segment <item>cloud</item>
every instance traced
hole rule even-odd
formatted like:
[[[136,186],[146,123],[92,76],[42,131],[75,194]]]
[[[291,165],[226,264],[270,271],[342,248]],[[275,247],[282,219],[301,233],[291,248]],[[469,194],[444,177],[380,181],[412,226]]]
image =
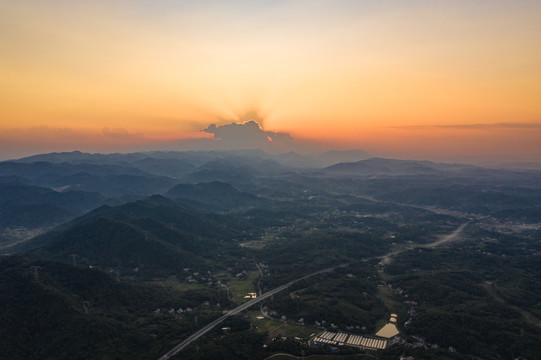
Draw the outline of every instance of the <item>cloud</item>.
[[[199,131],[207,135],[206,138],[177,140],[170,144],[174,149],[181,150],[216,150],[216,151],[260,149],[270,153],[282,153],[291,151],[302,152],[309,152],[318,151],[317,146],[294,139],[289,134],[284,132],[268,131],[263,128],[263,124],[265,120],[265,116],[258,110],[249,110],[240,114],[234,119],[227,119],[220,116],[216,122]]]
[[[77,150],[87,152],[128,152],[162,150],[200,150],[211,151],[260,149],[270,153],[282,153],[291,151],[304,152],[314,151],[318,147],[294,139],[287,133],[264,130],[260,124],[262,118],[255,112],[248,112],[238,118],[243,120],[248,119],[244,122],[234,122],[222,125],[210,124],[198,134],[207,134],[206,138],[194,138],[166,140],[152,139],[140,133],[134,133],[122,128],[105,128],[95,131],[44,126],[40,126],[23,129],[0,129],[0,161],[42,153],[73,151]]]
[[[18,144],[23,145],[29,142],[41,144],[52,143],[73,144],[94,144],[106,142],[112,140],[123,143],[130,143],[134,141],[141,142],[150,141],[142,134],[128,132],[126,129],[118,128],[111,129],[107,127],[97,131],[88,131],[69,128],[59,128],[44,126],[37,126],[25,129],[3,129],[0,134],[0,138],[3,144],[17,145]]]
[[[234,122],[229,124],[221,125],[211,124],[206,128],[200,131],[210,135],[210,138],[192,139],[184,139],[176,142],[175,148],[183,150],[214,150],[218,151],[260,149],[272,153],[279,153],[291,151],[307,151],[306,146],[294,140],[288,133],[269,131],[264,130],[258,122],[253,120],[240,123]]]
[[[401,126],[393,127],[391,128],[410,129],[499,129],[525,129],[523,130],[541,129],[541,123],[514,123],[502,122],[500,123],[474,124],[455,124],[433,125],[419,125]]]
[[[99,135],[105,139],[109,139],[117,141],[126,142],[130,143],[135,141],[138,142],[146,142],[149,140],[143,134],[137,133],[129,133],[126,129],[118,128],[111,129],[109,128],[103,128]]]
[[[88,131],[69,128],[59,128],[44,126],[38,126],[25,129],[2,129],[0,132],[0,160],[8,159],[40,153],[59,151],[70,151],[77,150],[95,152],[130,151],[151,145],[156,142],[147,138],[144,135],[136,133],[131,133],[124,129],[117,128],[113,129],[108,128],[104,128],[98,131]]]
[[[294,141],[290,135],[286,133],[267,131],[263,130],[259,124],[253,120],[242,123],[232,123],[227,125],[217,126],[214,124],[209,125],[204,131],[213,135],[214,140],[218,141],[223,148],[235,149],[247,149],[258,148],[270,150],[285,149],[290,148],[295,146]]]

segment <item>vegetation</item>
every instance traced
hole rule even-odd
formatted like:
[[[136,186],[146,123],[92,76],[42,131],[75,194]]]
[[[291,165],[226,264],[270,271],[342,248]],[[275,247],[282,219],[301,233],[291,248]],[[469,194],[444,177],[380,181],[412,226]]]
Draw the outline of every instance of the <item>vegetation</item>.
[[[295,280],[302,279],[250,309],[249,313],[231,317],[176,355],[180,359],[280,359],[304,357],[308,359],[396,359],[403,355],[426,359],[534,359],[541,351],[541,279],[539,211],[541,204],[541,175],[537,172],[511,172],[425,162],[373,159],[316,170],[293,169],[280,163],[285,157],[262,154],[166,153],[96,155],[77,153],[44,155],[15,162],[0,163],[0,240],[4,253],[13,255],[0,257],[0,359],[142,359],[157,358],[209,322],[246,301],[245,294],[265,292]],[[397,313],[400,334],[386,350],[375,351],[345,346],[310,346],[306,340],[323,330],[373,336],[388,320],[391,313]]]
[[[213,304],[221,303],[225,306],[229,303],[226,294],[218,290],[202,292],[181,292],[159,287],[127,282],[119,282],[99,270],[71,266],[55,262],[32,262],[23,258],[8,257],[0,260],[0,305],[2,309],[0,316],[2,326],[0,334],[2,351],[0,358],[12,359],[76,358],[80,359],[121,358],[146,359],[159,356],[167,347],[170,341],[194,331],[195,324],[192,314],[179,313],[169,314],[169,309],[181,309],[201,307],[203,300]],[[201,322],[207,322],[219,312],[210,305],[209,311],[197,313]],[[155,309],[163,309],[158,314]]]

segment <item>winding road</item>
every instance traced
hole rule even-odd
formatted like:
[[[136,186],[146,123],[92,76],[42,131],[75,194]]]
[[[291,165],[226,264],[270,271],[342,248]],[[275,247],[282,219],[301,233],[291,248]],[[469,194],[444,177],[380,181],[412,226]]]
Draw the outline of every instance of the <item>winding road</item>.
[[[412,244],[408,246],[403,246],[397,249],[393,250],[383,256],[375,257],[381,259],[381,262],[386,265],[390,263],[393,257],[397,255],[406,251],[411,250],[415,248],[434,248],[439,246],[456,240],[463,230],[472,220],[470,220],[460,225],[455,231],[450,234],[442,236],[441,238],[431,243],[427,244]]]
[[[471,220],[464,223],[457,228],[453,233],[443,236],[438,240],[429,244],[425,245],[417,246],[420,247],[429,248],[433,248],[443,244],[448,243],[455,240],[462,231],[471,221]]]

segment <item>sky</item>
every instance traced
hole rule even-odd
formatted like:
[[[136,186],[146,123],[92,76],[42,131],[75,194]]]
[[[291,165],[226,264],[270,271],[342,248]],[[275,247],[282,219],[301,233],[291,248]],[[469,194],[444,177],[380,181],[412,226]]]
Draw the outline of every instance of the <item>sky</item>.
[[[402,158],[456,159],[469,157],[541,162],[541,3],[537,0],[490,1],[358,0],[147,1],[143,0],[118,1],[0,0],[0,160],[43,152],[76,150],[102,152],[184,148],[195,139],[216,144],[221,140],[209,127],[256,120],[264,133],[273,133],[306,149],[363,149],[375,155]],[[262,136],[259,141],[272,142],[272,137]]]

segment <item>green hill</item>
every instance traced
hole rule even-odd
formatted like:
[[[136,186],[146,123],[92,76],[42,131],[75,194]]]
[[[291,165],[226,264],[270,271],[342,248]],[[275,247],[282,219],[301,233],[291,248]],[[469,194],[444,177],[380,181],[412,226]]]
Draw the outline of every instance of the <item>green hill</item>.
[[[169,346],[168,342],[192,331],[193,326],[188,318],[181,320],[166,316],[156,317],[154,310],[161,307],[166,308],[196,306],[202,301],[199,297],[172,292],[162,288],[132,283],[118,282],[106,274],[98,270],[45,261],[34,262],[18,257],[3,257],[0,261],[0,314],[0,359],[20,360],[48,359],[146,359],[159,357]],[[227,304],[227,299],[211,293],[204,296]]]
[[[192,200],[213,206],[218,209],[225,209],[242,208],[264,204],[265,200],[246,192],[242,192],[227,183],[217,181],[213,181],[208,183],[188,184],[178,184],[165,193],[165,196],[172,198],[179,198]]]
[[[18,183],[6,183],[0,185],[0,223],[0,227],[19,227],[23,226],[29,228],[53,226],[72,219],[76,216],[81,214],[102,204],[105,199],[100,194],[80,191],[75,191],[59,192],[46,188],[30,185]]]
[[[79,264],[94,266],[121,271],[123,275],[130,274],[145,276],[168,275],[179,273],[186,267],[205,269],[209,267],[207,259],[234,247],[231,239],[239,234],[239,230],[233,230],[234,220],[219,215],[199,213],[183,209],[160,197],[154,197],[146,201],[138,201],[114,207],[103,206],[75,220],[65,227],[31,240],[19,249],[31,249],[26,253],[30,258],[52,260],[72,263],[74,259]]]

